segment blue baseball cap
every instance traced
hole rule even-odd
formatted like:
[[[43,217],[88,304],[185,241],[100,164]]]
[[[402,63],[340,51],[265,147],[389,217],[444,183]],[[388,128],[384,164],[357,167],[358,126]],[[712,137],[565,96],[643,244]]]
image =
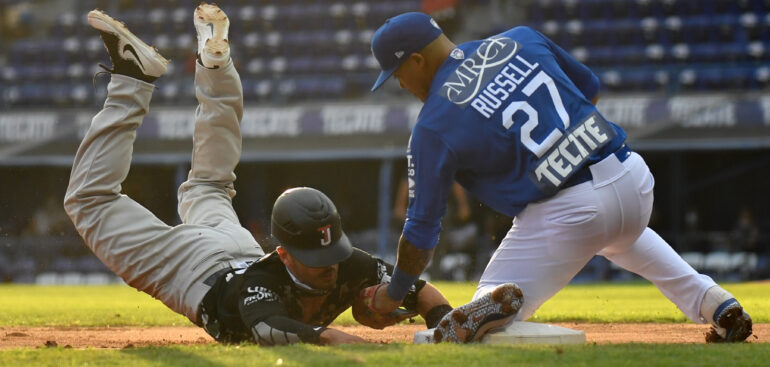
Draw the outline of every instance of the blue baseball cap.
[[[385,82],[406,59],[413,53],[418,52],[441,35],[442,31],[436,22],[426,14],[418,12],[409,12],[390,18],[374,33],[371,43],[372,52],[379,64],[382,71],[371,90],[374,91]]]

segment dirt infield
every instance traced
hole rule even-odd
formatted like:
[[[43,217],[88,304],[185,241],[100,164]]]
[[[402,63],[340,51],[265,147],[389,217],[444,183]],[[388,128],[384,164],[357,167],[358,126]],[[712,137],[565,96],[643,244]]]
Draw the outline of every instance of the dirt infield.
[[[161,327],[141,328],[119,327],[87,328],[37,327],[0,327],[0,349],[18,348],[61,347],[84,348],[127,348],[143,346],[159,346],[175,344],[185,345],[214,343],[213,339],[201,329],[194,327]],[[557,325],[585,331],[589,343],[607,344],[612,343],[704,343],[704,336],[709,326],[690,324],[607,324],[557,323]],[[424,329],[424,325],[399,325],[382,330],[376,330],[359,326],[339,327],[343,331],[354,334],[374,343],[412,342],[414,332]],[[756,324],[754,328],[754,335],[747,340],[752,343],[770,343],[770,324]]]

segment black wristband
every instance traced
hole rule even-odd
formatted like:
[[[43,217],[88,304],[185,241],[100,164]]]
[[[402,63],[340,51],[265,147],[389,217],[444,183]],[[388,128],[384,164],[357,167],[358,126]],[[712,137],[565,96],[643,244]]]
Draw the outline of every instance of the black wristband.
[[[426,322],[427,328],[435,328],[438,324],[441,319],[447,314],[453,310],[451,306],[447,304],[442,304],[434,307],[428,311],[424,317]]]

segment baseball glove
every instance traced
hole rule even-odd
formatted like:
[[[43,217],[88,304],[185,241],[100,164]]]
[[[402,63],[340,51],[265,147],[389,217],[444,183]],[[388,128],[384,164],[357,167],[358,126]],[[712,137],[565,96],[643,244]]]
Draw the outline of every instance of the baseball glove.
[[[374,311],[368,306],[372,296],[366,292],[376,291],[376,287],[371,287],[362,290],[360,294],[355,299],[352,305],[352,312],[356,321],[363,325],[376,329],[381,329],[395,324],[399,322],[416,316],[418,312],[399,308],[389,313],[383,314]]]

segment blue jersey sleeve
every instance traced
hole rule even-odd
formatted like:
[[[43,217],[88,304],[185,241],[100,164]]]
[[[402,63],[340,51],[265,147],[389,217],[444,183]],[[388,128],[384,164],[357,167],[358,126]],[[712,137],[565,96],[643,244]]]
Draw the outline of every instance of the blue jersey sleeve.
[[[410,141],[407,156],[407,165],[409,185],[409,202],[403,234],[410,243],[420,249],[431,249],[436,246],[441,228],[440,221],[446,210],[446,202],[452,186],[456,169],[456,162],[455,155],[436,132],[423,128],[418,124],[414,129]]]
[[[535,32],[544,39],[554,56],[557,63],[568,77],[572,80],[576,87],[580,90],[584,97],[590,101],[598,94],[600,83],[599,78],[586,66],[578,61],[566,51],[559,46],[544,35],[536,31]]]

